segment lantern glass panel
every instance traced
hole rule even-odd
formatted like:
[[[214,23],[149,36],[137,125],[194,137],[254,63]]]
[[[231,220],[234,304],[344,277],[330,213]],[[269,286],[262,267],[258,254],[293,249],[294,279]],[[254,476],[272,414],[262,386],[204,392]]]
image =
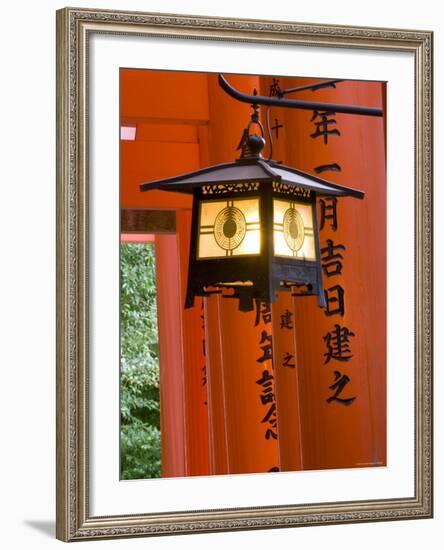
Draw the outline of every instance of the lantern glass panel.
[[[274,230],[274,252],[275,256],[292,257],[296,259],[316,260],[316,252],[314,232],[313,210],[311,204],[293,201],[273,199],[273,206]]]
[[[261,239],[259,203],[259,198],[231,199],[222,200],[200,201],[197,255],[198,259],[215,258],[226,258],[245,255],[256,255],[260,254]]]

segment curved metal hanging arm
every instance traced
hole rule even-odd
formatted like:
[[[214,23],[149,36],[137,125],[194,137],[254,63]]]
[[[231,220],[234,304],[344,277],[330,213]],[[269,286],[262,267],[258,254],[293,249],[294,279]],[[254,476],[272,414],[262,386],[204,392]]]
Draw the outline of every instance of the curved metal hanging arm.
[[[242,102],[259,105],[274,106],[301,109],[306,110],[329,111],[338,113],[373,116],[383,117],[383,110],[378,108],[351,105],[337,104],[300,100],[255,95],[251,95],[240,92],[231,86],[227,81],[222,74],[219,74],[219,83],[223,90],[235,99]]]
[[[330,79],[317,83],[298,87],[286,89],[282,89],[277,95],[282,97],[287,94],[292,93],[308,90],[315,91],[322,88],[332,87],[335,88],[335,84],[338,83],[343,82],[343,79]]]

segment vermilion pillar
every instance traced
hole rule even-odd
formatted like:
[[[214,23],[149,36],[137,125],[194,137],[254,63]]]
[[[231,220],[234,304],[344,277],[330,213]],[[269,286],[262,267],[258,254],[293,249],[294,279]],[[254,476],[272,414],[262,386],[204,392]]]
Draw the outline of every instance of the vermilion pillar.
[[[227,412],[226,393],[222,355],[223,343],[221,335],[221,316],[220,311],[221,301],[219,296],[213,296],[204,299],[205,336],[206,354],[206,373],[208,404],[211,473],[216,474],[230,474],[228,451]]]
[[[294,471],[303,469],[301,432],[300,401],[299,370],[296,343],[294,303],[290,293],[284,292],[279,292],[276,302],[272,305],[273,335],[273,354],[277,411],[279,431],[279,447],[280,467],[281,471]]]
[[[272,334],[272,321],[265,322],[261,315],[256,324],[256,312],[238,312],[238,301],[214,296],[207,301],[207,364],[210,396],[212,396],[211,417],[211,430],[216,430],[218,436],[213,438],[212,450],[215,473],[241,473],[263,472],[279,466],[278,443],[273,434],[277,434],[275,407],[274,378],[272,360],[268,356],[268,347]],[[240,155],[236,150],[243,132],[250,119],[251,109],[248,105],[234,101],[221,90],[217,82],[217,75],[208,75],[210,121],[208,128],[208,159],[211,164],[232,161]],[[259,90],[259,78],[230,75],[229,80],[235,86],[250,93],[255,86]],[[267,371],[271,378],[263,379]],[[223,397],[216,396],[220,392]],[[269,397],[271,391],[273,399]]]
[[[295,316],[294,303],[290,292],[278,292],[276,302],[271,306],[273,326],[273,354],[279,442],[278,442],[280,465],[281,471],[295,471],[303,468],[302,453],[300,407],[300,392],[297,353],[297,335],[295,329]],[[263,154],[267,159],[271,155],[274,160],[286,163],[286,158],[288,129],[285,123],[285,110],[278,107],[272,107],[268,114],[272,143],[267,132],[266,139],[268,144]],[[260,95],[269,95],[273,82],[273,78],[264,77],[260,79]],[[266,123],[266,108],[262,107],[261,116],[264,127]]]
[[[327,311],[317,308],[316,298],[295,298],[295,309],[299,378],[300,383],[303,463],[305,469],[382,465],[386,459],[385,393],[386,389],[386,209],[384,123],[382,118],[288,110],[285,114],[286,133],[293,138],[287,141],[287,163],[312,173],[317,169],[322,177],[352,187],[357,187],[365,192],[364,200],[339,199],[336,205],[330,199],[319,204],[321,245],[324,270],[324,284],[329,307]],[[302,99],[306,99],[382,107],[382,83],[342,82],[335,88],[297,94]],[[297,86],[297,79],[282,81],[284,87]],[[342,350],[337,347],[340,339]]]
[[[186,461],[185,401],[183,366],[183,354],[181,346],[176,345],[183,340],[181,317],[176,313],[181,298],[178,244],[176,235],[156,235],[155,239],[157,300],[158,306],[159,355],[160,369],[160,420],[162,453],[161,460],[163,477],[178,477],[187,475]]]
[[[208,404],[206,378],[205,336],[203,312],[199,299],[193,308],[184,309],[187,284],[191,227],[191,211],[177,211],[177,218],[176,223],[179,247],[180,283],[181,295],[177,313],[181,316],[182,324],[182,338],[181,345],[183,352],[183,371],[185,406],[184,412],[185,430],[187,475],[210,475],[209,441],[208,426]]]

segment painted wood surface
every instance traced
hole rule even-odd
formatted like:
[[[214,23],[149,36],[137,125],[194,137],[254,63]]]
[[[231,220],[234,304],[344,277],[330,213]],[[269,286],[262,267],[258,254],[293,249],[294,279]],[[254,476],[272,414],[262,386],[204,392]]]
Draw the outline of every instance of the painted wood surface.
[[[259,312],[239,313],[236,302],[217,295],[201,300],[190,310],[183,310],[188,264],[191,197],[158,191],[139,193],[139,183],[180,174],[237,158],[236,148],[250,115],[250,105],[236,102],[219,89],[216,74],[170,73],[163,71],[121,70],[121,124],[136,126],[135,141],[121,141],[121,207],[134,209],[173,210],[176,214],[176,234],[155,236],[157,268],[161,382],[161,417],[163,472],[164,477],[308,469],[343,468],[386,464],[386,229],[385,130],[384,119],[274,108],[269,112],[273,139],[273,158],[331,181],[365,190],[365,200],[340,199],[336,205],[337,229],[333,228],[332,205],[324,202],[324,224],[320,233],[324,262],[324,285],[332,312],[338,304],[338,286],[343,292],[344,312],[328,315],[318,307],[315,297],[293,297],[288,293],[280,293],[267,316],[262,303]],[[288,97],[383,107],[385,86],[376,82],[340,82],[336,87],[302,92]],[[248,94],[255,88],[263,95],[273,94],[273,78],[229,75],[229,82]],[[278,85],[287,89],[320,80],[279,78]],[[334,345],[337,332],[349,338],[341,358]],[[269,432],[270,424],[263,421],[274,403],[276,440]],[[259,360],[270,340],[272,344],[272,359]],[[284,317],[291,317],[291,328],[285,327]],[[355,398],[347,406],[341,398]],[[318,203],[318,217],[321,222],[322,210]]]

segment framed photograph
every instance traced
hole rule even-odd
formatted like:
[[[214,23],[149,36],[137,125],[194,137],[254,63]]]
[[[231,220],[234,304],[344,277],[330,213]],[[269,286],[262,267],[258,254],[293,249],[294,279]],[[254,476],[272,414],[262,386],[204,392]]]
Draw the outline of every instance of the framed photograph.
[[[432,32],[68,8],[57,11],[57,537],[64,541],[421,518],[432,517]]]

